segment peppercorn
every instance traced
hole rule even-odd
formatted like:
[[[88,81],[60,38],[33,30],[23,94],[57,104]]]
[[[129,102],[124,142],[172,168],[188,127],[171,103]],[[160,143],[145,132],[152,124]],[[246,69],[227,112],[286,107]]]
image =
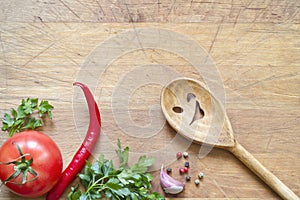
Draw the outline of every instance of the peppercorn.
[[[188,174],[186,177],[186,181],[190,181],[191,179],[191,178]]]
[[[185,173],[185,169],[184,168],[180,168],[179,170],[180,174],[181,174]]]
[[[201,179],[204,177],[204,173],[202,172],[201,171],[198,175],[198,178]]]
[[[177,159],[181,158],[182,157],[182,153],[181,152],[177,152],[176,155]]]
[[[189,168],[189,162],[185,162],[185,167]]]
[[[172,169],[171,168],[167,168],[167,172],[169,175],[172,171]]]
[[[186,158],[188,157],[188,152],[183,152],[183,157]]]
[[[188,171],[188,168],[186,167],[183,168],[185,173],[189,172]]]
[[[199,185],[200,182],[199,179],[197,179],[193,182],[197,185]]]

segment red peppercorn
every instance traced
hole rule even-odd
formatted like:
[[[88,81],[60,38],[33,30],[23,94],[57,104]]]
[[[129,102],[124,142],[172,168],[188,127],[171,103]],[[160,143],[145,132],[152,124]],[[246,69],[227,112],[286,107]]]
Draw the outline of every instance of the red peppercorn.
[[[180,174],[181,174],[185,173],[185,169],[184,168],[180,168],[179,170]]]
[[[182,156],[182,152],[177,152],[176,155],[177,159],[181,158]]]
[[[188,171],[188,167],[184,167],[183,170],[186,174]]]

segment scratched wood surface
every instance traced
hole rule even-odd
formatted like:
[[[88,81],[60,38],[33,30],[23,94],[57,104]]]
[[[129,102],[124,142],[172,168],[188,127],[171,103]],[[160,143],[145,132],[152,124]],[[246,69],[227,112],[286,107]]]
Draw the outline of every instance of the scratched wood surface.
[[[300,137],[299,133],[300,95],[300,65],[300,26],[300,2],[296,0],[259,0],[173,1],[116,1],[98,0],[76,1],[61,0],[29,1],[6,1],[0,0],[0,118],[13,107],[17,106],[22,98],[35,97],[49,100],[55,107],[53,120],[48,122],[41,130],[50,135],[59,146],[63,155],[65,168],[79,146],[87,128],[88,118],[84,100],[80,90],[72,87],[72,83],[77,80],[86,81],[92,88],[101,110],[103,121],[102,133],[99,144],[111,144],[112,148],[98,146],[94,154],[95,158],[101,151],[109,155],[118,138],[134,152],[146,153],[156,151],[166,154],[168,150],[163,150],[177,135],[167,124],[159,108],[160,92],[164,83],[172,77],[169,72],[173,70],[179,76],[185,76],[199,79],[203,78],[195,66],[181,56],[165,50],[152,48],[143,49],[143,42],[134,51],[124,52],[120,56],[108,61],[104,71],[99,75],[85,69],[87,61],[106,40],[111,47],[104,58],[110,58],[111,51],[123,44],[111,42],[111,38],[122,35],[125,31],[154,28],[170,31],[186,36],[202,47],[212,58],[219,75],[226,94],[225,103],[226,109],[238,141],[300,197]],[[190,175],[194,179],[200,170],[206,175],[197,188],[193,182],[187,183],[185,191],[176,196],[166,195],[169,199],[281,199],[227,151],[214,149],[206,156],[200,159],[198,155],[201,146],[192,143],[188,148],[189,156],[188,160],[191,164]],[[5,187],[0,187],[0,199],[23,199],[9,192]],[[176,171],[183,164],[184,160],[170,162],[174,178],[184,180]],[[159,182],[159,170],[154,170],[153,190],[162,192]],[[145,139],[138,134],[145,130],[154,133]],[[125,102],[120,94],[129,94],[124,91],[131,91]],[[8,137],[1,131],[0,144]],[[158,36],[167,39],[158,34],[148,38],[150,43]],[[68,188],[62,199],[67,199]],[[174,40],[174,49],[178,42]],[[137,135],[128,134],[135,131]],[[72,185],[77,185],[78,179]]]

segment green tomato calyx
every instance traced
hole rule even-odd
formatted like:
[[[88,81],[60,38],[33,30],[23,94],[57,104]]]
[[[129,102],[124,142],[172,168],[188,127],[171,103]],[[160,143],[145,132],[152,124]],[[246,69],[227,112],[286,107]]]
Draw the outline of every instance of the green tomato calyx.
[[[15,142],[12,143],[16,145],[16,146],[20,155],[19,157],[12,161],[8,162],[0,162],[0,164],[8,165],[13,164],[14,164],[14,168],[15,172],[10,175],[5,181],[0,184],[0,186],[7,183],[20,184],[24,184],[28,182],[31,182],[37,179],[38,177],[38,173],[34,171],[31,167],[32,162],[33,164],[33,158],[29,155],[31,154],[23,154],[23,153],[19,145]],[[22,175],[22,182],[15,182],[11,180],[21,175]],[[31,179],[27,180],[28,173],[32,174],[34,177]],[[31,157],[28,159],[25,158],[29,156]]]

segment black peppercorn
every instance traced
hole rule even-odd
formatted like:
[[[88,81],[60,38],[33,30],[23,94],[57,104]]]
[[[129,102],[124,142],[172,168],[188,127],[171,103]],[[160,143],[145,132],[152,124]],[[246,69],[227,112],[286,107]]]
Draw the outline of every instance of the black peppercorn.
[[[185,162],[185,167],[188,167],[189,169],[190,164],[189,166],[189,162]]]
[[[191,179],[191,177],[187,175],[186,177],[186,181],[190,181]]]
[[[172,169],[171,168],[167,168],[167,172],[169,175],[172,171]]]

